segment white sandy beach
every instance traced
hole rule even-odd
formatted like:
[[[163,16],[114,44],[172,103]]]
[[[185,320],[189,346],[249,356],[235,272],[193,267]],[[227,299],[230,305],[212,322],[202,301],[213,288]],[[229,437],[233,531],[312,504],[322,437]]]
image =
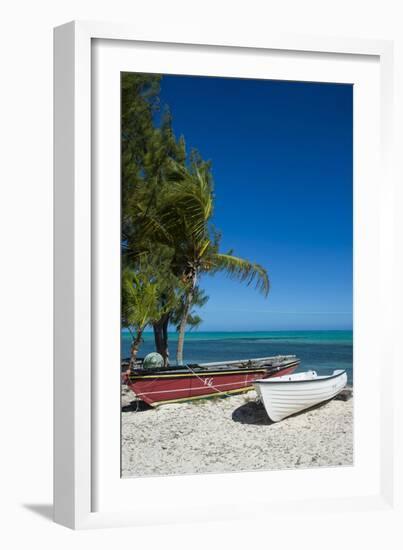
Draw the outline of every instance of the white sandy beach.
[[[257,404],[255,392],[227,398],[216,398],[180,404],[163,405],[156,409],[136,410],[133,393],[126,388],[122,388],[122,473],[123,477],[222,472],[264,469],[276,469],[353,465],[353,398],[346,401],[337,399],[278,423],[271,423],[262,404]]]

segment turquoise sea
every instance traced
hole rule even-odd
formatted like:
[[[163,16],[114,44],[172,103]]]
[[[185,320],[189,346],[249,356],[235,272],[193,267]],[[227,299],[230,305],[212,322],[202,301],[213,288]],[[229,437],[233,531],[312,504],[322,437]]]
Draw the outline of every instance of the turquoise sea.
[[[184,356],[186,362],[193,363],[231,360],[278,355],[296,354],[301,361],[300,370],[314,369],[322,374],[327,374],[338,368],[346,369],[348,375],[349,383],[353,384],[353,331],[331,331],[284,331],[262,332],[212,332],[194,331],[186,334]],[[144,336],[144,340],[138,356],[142,357],[151,351],[155,351],[153,332],[147,332]],[[121,358],[129,357],[130,341],[130,335],[123,329],[121,341]],[[177,334],[173,332],[169,336],[171,362],[174,362],[176,348]]]

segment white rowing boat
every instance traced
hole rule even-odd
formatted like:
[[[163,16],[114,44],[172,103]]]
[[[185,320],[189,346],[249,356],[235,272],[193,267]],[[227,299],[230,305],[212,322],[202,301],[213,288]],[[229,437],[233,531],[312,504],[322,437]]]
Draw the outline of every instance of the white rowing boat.
[[[259,397],[263,403],[269,417],[273,422],[277,422],[289,416],[311,407],[317,404],[331,399],[341,392],[347,382],[347,375],[345,370],[335,370],[331,375],[323,376],[318,376],[315,371],[310,371],[294,374],[257,380],[253,382]]]

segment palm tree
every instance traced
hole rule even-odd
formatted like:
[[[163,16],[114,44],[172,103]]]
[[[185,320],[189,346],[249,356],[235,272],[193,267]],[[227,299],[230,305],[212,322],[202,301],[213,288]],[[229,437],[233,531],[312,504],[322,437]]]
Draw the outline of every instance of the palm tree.
[[[148,229],[154,233],[160,241],[170,245],[173,249],[172,268],[174,274],[179,277],[184,287],[183,313],[179,323],[177,352],[176,356],[178,365],[183,364],[183,351],[185,331],[201,274],[223,271],[230,277],[254,286],[267,297],[269,290],[269,281],[267,271],[261,265],[233,255],[231,251],[225,254],[219,251],[220,236],[213,228],[210,221],[213,213],[213,191],[209,164],[201,162],[193,164],[188,168],[176,163],[170,175],[171,185],[167,186],[157,216],[148,222]]]
[[[196,286],[192,301],[192,306],[188,314],[187,323],[188,330],[198,329],[204,320],[192,309],[194,308],[201,308],[208,302],[209,296],[205,294],[204,290],[197,286]],[[186,294],[182,293],[180,300],[177,307],[170,312],[169,323],[176,327],[176,330],[179,332],[181,322],[183,317],[186,298]]]
[[[154,218],[162,195],[162,189],[167,182],[166,171],[171,169],[170,161],[174,159],[177,164],[184,164],[186,157],[186,148],[183,136],[176,141],[172,127],[172,118],[168,109],[163,109],[160,126],[154,127],[152,118],[159,105],[158,94],[160,77],[155,75],[150,80],[149,75],[140,74],[136,76],[129,73],[122,77],[122,249],[123,264],[139,271],[139,264],[146,256],[148,265],[153,267],[153,275],[158,277],[161,317],[155,320],[152,324],[156,349],[164,358],[164,365],[168,364],[169,355],[168,348],[168,327],[170,320],[170,312],[167,307],[180,292],[181,286],[172,274],[171,265],[172,252],[170,247],[158,242],[143,229],[145,220]]]
[[[130,368],[134,368],[139,348],[142,341],[143,332],[148,325],[152,325],[168,313],[174,307],[179,303],[179,298],[173,295],[163,301],[160,296],[166,292],[166,281],[153,273],[152,266],[146,264],[143,260],[138,270],[127,267],[123,270],[122,277],[122,326],[128,328],[132,339],[130,353]]]

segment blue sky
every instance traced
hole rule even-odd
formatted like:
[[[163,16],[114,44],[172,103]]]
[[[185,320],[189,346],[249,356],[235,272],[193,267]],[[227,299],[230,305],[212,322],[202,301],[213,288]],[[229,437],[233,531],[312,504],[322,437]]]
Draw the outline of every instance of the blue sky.
[[[234,253],[267,267],[271,282],[271,290],[267,299],[251,288],[230,280],[222,274],[202,277],[201,284],[211,299],[200,312],[204,322],[200,330],[252,330],[352,329],[352,86],[347,85],[181,76],[164,76],[161,85],[161,100],[171,108],[176,136],[184,134],[188,148],[197,147],[204,159],[211,159],[215,184],[215,204],[214,223],[222,232],[222,251],[233,249]]]

